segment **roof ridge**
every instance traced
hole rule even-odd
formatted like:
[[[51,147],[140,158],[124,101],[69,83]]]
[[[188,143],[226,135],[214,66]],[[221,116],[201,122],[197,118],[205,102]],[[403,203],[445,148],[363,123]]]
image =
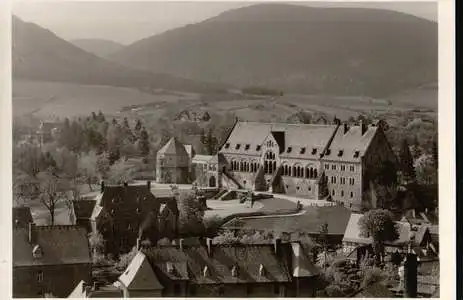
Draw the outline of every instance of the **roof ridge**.
[[[326,124],[306,123],[294,123],[274,122],[268,122],[248,121],[238,121],[238,123],[247,124],[254,124],[269,125],[273,125],[292,126],[310,126],[325,127],[329,127],[338,126],[335,124]]]
[[[36,224],[35,229],[40,230],[44,230],[61,229],[65,229],[67,230],[72,229],[76,230],[83,229],[81,226],[77,225],[37,225]]]

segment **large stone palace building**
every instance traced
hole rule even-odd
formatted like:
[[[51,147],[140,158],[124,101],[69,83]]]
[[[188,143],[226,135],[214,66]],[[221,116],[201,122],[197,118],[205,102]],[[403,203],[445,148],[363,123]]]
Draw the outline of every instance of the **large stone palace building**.
[[[231,187],[288,194],[314,199],[324,199],[329,198],[354,210],[376,207],[375,199],[370,190],[370,175],[381,166],[388,162],[395,167],[396,158],[384,134],[382,121],[368,126],[362,123],[355,125],[341,124],[340,120],[336,120],[334,125],[260,123],[254,122],[236,122],[229,135],[219,150],[217,159],[211,159],[207,162],[215,166],[205,166],[203,182],[207,184],[217,182],[218,187]]]

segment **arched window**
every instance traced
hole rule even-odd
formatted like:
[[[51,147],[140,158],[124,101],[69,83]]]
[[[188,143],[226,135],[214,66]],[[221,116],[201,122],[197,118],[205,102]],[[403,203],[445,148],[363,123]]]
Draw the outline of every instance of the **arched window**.
[[[318,178],[318,173],[317,169],[314,169],[313,173],[313,177],[316,178]]]
[[[293,177],[297,177],[297,168],[298,167],[294,166],[292,168],[292,175]]]
[[[264,170],[266,174],[272,174],[276,169],[276,164],[275,157],[276,157],[274,153],[270,151],[268,151],[265,155],[264,166]]]

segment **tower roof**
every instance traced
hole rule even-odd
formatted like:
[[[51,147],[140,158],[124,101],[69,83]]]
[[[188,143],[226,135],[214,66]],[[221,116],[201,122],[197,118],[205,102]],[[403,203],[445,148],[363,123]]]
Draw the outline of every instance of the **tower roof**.
[[[188,156],[188,154],[184,146],[177,138],[173,137],[158,151],[158,154],[168,154],[182,156]]]

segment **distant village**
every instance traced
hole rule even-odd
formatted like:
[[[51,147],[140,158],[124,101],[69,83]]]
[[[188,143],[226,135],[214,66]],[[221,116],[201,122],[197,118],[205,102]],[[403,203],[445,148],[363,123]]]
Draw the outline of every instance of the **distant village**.
[[[439,237],[437,208],[419,201],[428,195],[419,194],[409,146],[404,144],[398,157],[385,135],[386,122],[382,120],[347,122],[335,118],[325,124],[296,124],[235,121],[217,145],[200,152],[177,136],[167,136],[155,153],[154,168],[137,177],[95,158],[80,168],[88,173],[96,167],[101,172],[118,171],[116,178],[91,175],[71,186],[77,176],[58,175],[54,170],[80,169],[68,162],[47,156],[19,162],[34,171],[33,176],[17,175],[14,198],[19,199],[13,208],[13,296],[22,298],[45,297],[77,298],[166,297],[421,297],[439,297]],[[86,135],[90,148],[101,143],[97,134],[105,122],[103,115],[93,114],[82,131],[73,123],[42,122],[35,132],[30,133],[16,145],[24,155],[31,155],[30,144],[43,148],[51,141],[64,139],[64,132],[72,132],[65,142],[71,144],[72,136]],[[143,126],[137,123],[127,138],[127,144],[146,157],[150,152],[145,142],[149,137]],[[109,125],[107,145],[109,161],[116,155],[115,163],[129,147],[119,146],[116,154],[109,145],[128,127],[114,121]],[[39,222],[37,207],[52,218]],[[48,173],[42,180],[41,164],[46,164]],[[203,140],[212,143],[213,137],[205,133]],[[75,186],[89,188],[84,192],[78,191]],[[197,117],[202,120],[211,118],[205,114]],[[112,126],[121,130],[112,132]]]

